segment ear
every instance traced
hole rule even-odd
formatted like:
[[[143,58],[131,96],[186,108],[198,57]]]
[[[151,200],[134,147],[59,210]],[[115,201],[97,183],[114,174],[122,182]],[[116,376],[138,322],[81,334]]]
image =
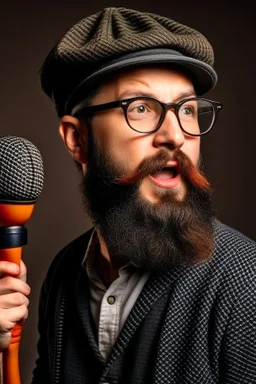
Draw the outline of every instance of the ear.
[[[59,128],[59,132],[62,139],[68,150],[74,159],[75,160],[83,165],[87,165],[87,149],[88,145],[87,134],[87,130],[84,122],[76,118],[69,115],[66,115],[61,118]]]

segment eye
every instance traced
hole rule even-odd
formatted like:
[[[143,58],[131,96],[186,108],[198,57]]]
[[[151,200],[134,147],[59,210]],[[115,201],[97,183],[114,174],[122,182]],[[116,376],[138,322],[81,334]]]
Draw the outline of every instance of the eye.
[[[147,112],[147,109],[145,105],[141,104],[137,105],[132,105],[132,110],[131,108],[130,112],[141,114],[145,114],[143,113]]]
[[[197,103],[191,101],[191,102],[188,103],[188,102],[182,105],[179,112],[179,116],[181,120],[193,120],[197,119],[198,110],[197,105]]]
[[[161,106],[156,100],[152,99],[145,99],[141,98],[143,99],[138,99],[133,101],[129,106],[128,110],[127,111],[127,116],[130,121],[140,120],[141,121],[154,121],[155,124],[155,122],[161,115]]]
[[[132,102],[129,107],[128,110],[128,118],[132,120],[137,120],[152,118],[154,115],[154,110],[148,101],[144,100],[137,100],[133,102]]]
[[[182,114],[189,116],[189,115],[193,115],[194,111],[194,108],[190,106],[186,105],[187,106],[183,106],[181,109]]]
[[[140,114],[145,112],[146,110],[145,106],[143,105],[141,105],[135,108],[136,112]]]

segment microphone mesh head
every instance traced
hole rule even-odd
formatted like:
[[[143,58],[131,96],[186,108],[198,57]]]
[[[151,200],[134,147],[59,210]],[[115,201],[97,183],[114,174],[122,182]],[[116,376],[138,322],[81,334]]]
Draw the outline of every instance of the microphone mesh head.
[[[35,201],[39,196],[43,187],[44,174],[42,157],[36,146],[26,139],[14,136],[2,136],[0,139],[0,199],[18,201]]]

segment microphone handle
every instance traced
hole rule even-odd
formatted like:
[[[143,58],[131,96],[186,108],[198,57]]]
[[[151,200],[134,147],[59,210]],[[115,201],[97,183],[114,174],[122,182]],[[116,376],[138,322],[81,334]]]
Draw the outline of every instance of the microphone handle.
[[[19,349],[21,337],[22,329],[22,323],[16,323],[12,331],[11,337],[11,341],[9,346],[3,353],[3,384],[20,384],[21,382],[20,374],[19,355]],[[0,260],[10,261],[20,266],[20,262],[22,255],[22,247],[17,247],[15,248],[0,249]]]
[[[20,266],[20,262],[22,257],[22,245],[26,244],[26,229],[24,225],[30,218],[34,210],[34,203],[24,202],[26,203],[0,201],[0,260],[12,262]],[[2,364],[3,370],[3,384],[21,384],[19,358],[19,351],[22,329],[22,323],[16,323],[11,334],[11,341],[9,346],[3,353],[3,360]]]

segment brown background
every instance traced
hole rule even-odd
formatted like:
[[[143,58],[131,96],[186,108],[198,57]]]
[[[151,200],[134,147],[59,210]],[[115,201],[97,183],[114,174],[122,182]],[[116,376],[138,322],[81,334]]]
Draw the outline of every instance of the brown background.
[[[30,315],[24,326],[20,352],[22,383],[30,383],[32,369],[36,355],[37,328],[37,305],[40,286],[48,266],[58,250],[80,233],[89,228],[90,224],[82,210],[78,191],[76,170],[58,135],[58,121],[52,104],[40,89],[37,74],[43,60],[53,45],[65,32],[70,26],[85,16],[98,11],[104,6],[124,6],[162,14],[198,29],[206,35],[215,48],[215,67],[219,75],[219,83],[209,96],[224,103],[224,108],[212,133],[202,139],[202,148],[206,170],[214,188],[218,217],[224,222],[256,240],[255,213],[255,142],[256,137],[255,68],[255,48],[253,18],[253,11],[246,1],[238,1],[234,4],[219,4],[208,1],[166,1],[167,5],[157,1],[151,4],[146,1],[105,1],[94,0],[90,6],[87,2],[71,1],[51,2],[43,1],[34,1],[30,3],[25,1],[7,2],[1,6],[1,21],[0,25],[1,47],[0,69],[1,77],[1,121],[0,134],[21,136],[33,142],[39,149],[43,155],[45,167],[45,180],[43,192],[37,202],[34,214],[27,225],[29,237],[29,242],[24,248],[23,258],[28,268],[28,280],[32,288],[30,299]]]

